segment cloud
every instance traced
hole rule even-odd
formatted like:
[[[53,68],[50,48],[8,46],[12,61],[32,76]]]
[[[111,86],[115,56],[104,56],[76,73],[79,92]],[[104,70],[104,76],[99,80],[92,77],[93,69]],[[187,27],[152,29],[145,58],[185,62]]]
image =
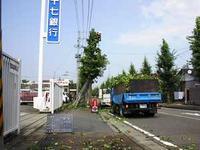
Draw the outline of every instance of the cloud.
[[[117,43],[125,45],[143,46],[144,44],[150,46],[154,45],[158,45],[161,41],[162,37],[170,40],[174,39],[183,41],[184,39],[185,41],[186,36],[191,34],[191,32],[194,27],[194,23],[196,16],[200,15],[200,1],[198,0],[153,0],[150,4],[146,5],[147,6],[143,5],[140,6],[141,16],[145,20],[143,22],[145,25],[141,31],[141,29],[137,31],[133,31],[121,34],[117,40]]]

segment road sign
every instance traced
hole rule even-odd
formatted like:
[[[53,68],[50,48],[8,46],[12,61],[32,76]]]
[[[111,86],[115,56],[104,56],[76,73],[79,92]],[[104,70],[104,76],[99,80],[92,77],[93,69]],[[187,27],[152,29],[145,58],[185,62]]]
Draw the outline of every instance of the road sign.
[[[47,43],[59,43],[60,31],[60,21],[61,7],[60,3],[61,5],[61,0],[49,0],[48,5],[48,11],[47,16],[48,14],[48,19],[47,36]]]

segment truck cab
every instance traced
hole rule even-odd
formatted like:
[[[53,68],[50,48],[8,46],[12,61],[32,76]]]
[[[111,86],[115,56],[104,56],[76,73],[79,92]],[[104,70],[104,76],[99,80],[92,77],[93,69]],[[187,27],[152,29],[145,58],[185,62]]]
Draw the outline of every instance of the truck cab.
[[[99,97],[101,105],[102,106],[111,106],[111,94],[110,89],[99,89]]]

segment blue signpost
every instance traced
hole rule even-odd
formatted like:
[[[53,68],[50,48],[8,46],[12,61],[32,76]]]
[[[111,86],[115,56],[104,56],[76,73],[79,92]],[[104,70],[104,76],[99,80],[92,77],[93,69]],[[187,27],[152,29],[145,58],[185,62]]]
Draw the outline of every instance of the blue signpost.
[[[47,43],[59,43],[60,41],[60,16],[61,10],[60,6],[61,0],[49,0],[48,7],[48,19],[47,36]]]

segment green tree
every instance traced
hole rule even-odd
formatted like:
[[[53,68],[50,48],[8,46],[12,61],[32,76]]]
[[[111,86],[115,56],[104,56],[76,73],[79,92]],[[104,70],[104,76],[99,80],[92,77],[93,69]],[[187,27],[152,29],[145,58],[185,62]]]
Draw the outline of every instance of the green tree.
[[[105,82],[104,82],[100,85],[100,89],[104,89],[105,87]]]
[[[189,39],[190,47],[191,52],[192,50],[192,55],[191,62],[195,71],[196,72],[199,79],[200,79],[200,16],[196,18],[196,23],[195,27],[192,32],[192,35],[187,37],[188,41]]]
[[[173,92],[177,89],[179,82],[179,78],[177,68],[176,70],[174,62],[175,60],[175,56],[174,52],[170,52],[169,46],[168,46],[167,42],[163,39],[160,53],[157,53],[157,65],[156,63],[158,77],[160,81],[161,89],[164,97],[163,97],[165,102],[171,103],[173,100]]]
[[[108,64],[107,56],[104,54],[102,54],[101,50],[99,47],[99,43],[101,40],[101,35],[93,29],[90,32],[89,38],[87,40],[87,45],[88,46],[84,47],[83,57],[82,55],[80,62],[81,63],[80,70],[80,85],[81,89],[77,99],[74,104],[77,105],[80,101],[83,95],[88,92],[88,90],[91,86],[94,81],[99,77],[103,75],[104,70],[106,69],[106,65]]]
[[[105,83],[105,86],[107,89],[111,87],[111,79],[108,77]]]
[[[92,96],[97,97],[99,96],[99,89],[100,88],[96,87],[92,89]]]
[[[22,83],[28,83],[29,81],[30,80],[22,79]]]
[[[133,76],[137,73],[133,64],[131,63],[129,70],[129,74]]]
[[[146,57],[144,57],[144,60],[142,66],[141,73],[144,75],[150,75],[152,72],[150,64],[148,62]]]
[[[126,73],[124,69],[122,72],[122,75],[126,76]]]

